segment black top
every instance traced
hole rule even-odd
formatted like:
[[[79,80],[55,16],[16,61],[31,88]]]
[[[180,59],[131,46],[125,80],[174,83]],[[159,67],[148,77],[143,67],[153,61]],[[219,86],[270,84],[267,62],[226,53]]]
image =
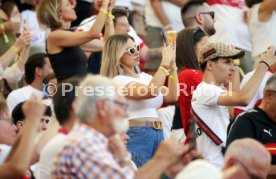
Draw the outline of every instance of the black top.
[[[183,127],[182,122],[180,109],[179,105],[175,105],[175,111],[173,119],[172,127],[171,130],[183,129]]]
[[[49,59],[58,82],[60,82],[71,77],[75,76],[79,76],[81,77],[86,75],[87,73],[87,58],[78,45],[74,47],[65,47],[60,53],[54,54],[49,54],[48,52]]]
[[[237,117],[237,118],[230,129],[229,134],[227,140],[227,148],[231,142],[237,139],[246,138],[253,138],[265,145],[265,146],[271,154],[272,156],[272,164],[276,164],[276,123],[271,120],[268,116],[262,109],[258,108],[247,111],[248,112],[244,113]]]

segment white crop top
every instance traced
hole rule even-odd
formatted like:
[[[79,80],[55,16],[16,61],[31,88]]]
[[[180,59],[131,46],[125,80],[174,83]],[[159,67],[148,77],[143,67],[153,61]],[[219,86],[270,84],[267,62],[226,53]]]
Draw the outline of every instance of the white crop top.
[[[161,93],[159,93],[158,96],[149,99],[141,100],[135,100],[127,98],[127,101],[129,106],[127,110],[128,116],[129,114],[128,119],[142,118],[149,117],[154,117],[158,118],[157,111],[158,107],[159,109],[163,103],[163,97]],[[153,77],[145,73],[139,73],[139,78],[135,78],[121,75],[114,77],[114,79],[121,83],[124,87],[125,86],[129,83],[134,81],[140,83],[147,85],[149,85],[150,82],[152,78]]]

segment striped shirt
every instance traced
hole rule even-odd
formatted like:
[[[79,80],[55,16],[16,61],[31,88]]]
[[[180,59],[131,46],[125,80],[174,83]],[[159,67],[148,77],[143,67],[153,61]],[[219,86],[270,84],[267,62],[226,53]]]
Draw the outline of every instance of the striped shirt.
[[[52,170],[52,178],[98,178],[105,179],[128,178],[126,179],[134,178],[134,172],[130,168],[126,167],[120,167],[118,163],[114,159],[112,153],[109,152],[108,147],[108,140],[103,134],[88,126],[83,124],[78,124],[68,136],[67,140],[65,145],[59,153],[56,158]]]

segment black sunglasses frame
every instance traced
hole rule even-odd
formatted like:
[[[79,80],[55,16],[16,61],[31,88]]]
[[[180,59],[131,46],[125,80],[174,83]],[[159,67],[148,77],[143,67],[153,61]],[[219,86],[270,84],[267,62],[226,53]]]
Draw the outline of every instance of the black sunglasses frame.
[[[213,21],[215,17],[215,12],[214,11],[210,11],[208,12],[201,12],[198,14],[208,14],[212,17]]]

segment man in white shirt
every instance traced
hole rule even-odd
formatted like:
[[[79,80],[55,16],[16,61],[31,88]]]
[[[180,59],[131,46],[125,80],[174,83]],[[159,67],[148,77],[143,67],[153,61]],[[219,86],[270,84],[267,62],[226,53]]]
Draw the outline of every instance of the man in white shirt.
[[[209,5],[202,0],[190,0],[189,2],[182,7],[181,12],[182,21],[186,29],[187,28],[194,28],[198,27],[205,32],[208,36],[212,36],[216,31],[214,27],[215,20],[214,22],[215,15],[214,12],[210,9]]]
[[[10,113],[16,105],[21,102],[28,100],[33,95],[34,95],[41,98],[45,96],[43,87],[43,81],[45,77],[49,74],[53,72],[52,69],[49,59],[46,54],[42,53],[32,55],[28,60],[25,65],[25,80],[28,85],[13,91],[10,93],[7,99],[7,103]],[[48,102],[47,105],[51,105]]]
[[[197,89],[193,92],[192,103],[192,115],[196,123],[195,131],[198,135],[196,142],[198,151],[203,154],[204,157],[218,168],[222,167],[223,161],[223,157],[222,150],[224,149],[227,135],[227,129],[229,122],[229,114],[227,106],[232,106],[239,105],[244,106],[248,104],[255,94],[266,72],[270,66],[276,62],[275,49],[274,47],[269,48],[260,58],[261,61],[252,77],[244,86],[240,91],[231,91],[224,90],[231,80],[233,75],[237,72],[231,60],[243,57],[244,52],[222,43],[208,43],[202,47],[199,57],[200,67],[204,74],[203,77],[203,81],[198,85]]]
[[[45,179],[50,178],[51,174],[51,169],[54,163],[54,159],[59,151],[63,145],[67,135],[72,129],[76,120],[76,114],[73,108],[73,104],[75,100],[75,96],[76,92],[80,79],[76,78],[70,78],[62,83],[58,86],[57,91],[53,98],[54,109],[56,117],[61,127],[58,132],[45,146],[42,150],[40,154],[39,162],[35,174],[36,178]]]
[[[255,62],[254,66],[254,68],[256,63],[258,63],[258,56],[265,51],[268,46],[272,45],[276,46],[276,5],[275,0],[246,0],[247,6],[250,7],[248,22],[248,25],[250,36],[252,43],[253,47],[252,52],[252,57]]]

